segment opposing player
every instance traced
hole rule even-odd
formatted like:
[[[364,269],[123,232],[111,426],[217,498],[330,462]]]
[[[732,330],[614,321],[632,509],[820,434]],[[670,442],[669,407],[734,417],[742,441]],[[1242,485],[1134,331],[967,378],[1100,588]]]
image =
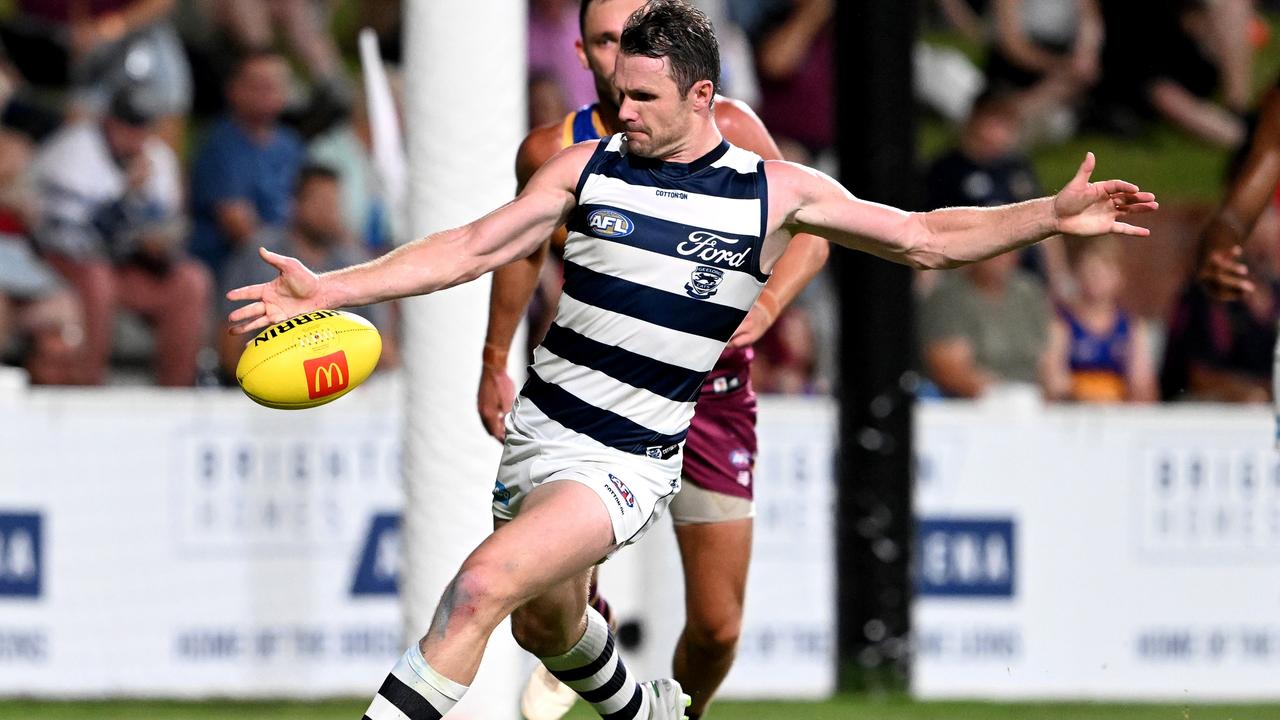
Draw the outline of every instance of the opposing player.
[[[1242,261],[1244,244],[1268,204],[1275,201],[1280,177],[1280,78],[1263,99],[1258,123],[1251,136],[1243,162],[1230,185],[1224,202],[1212,217],[1201,236],[1198,276],[1208,292],[1218,300],[1237,300],[1254,290],[1246,264]]]
[[[1216,299],[1227,301],[1239,300],[1256,289],[1244,259],[1244,246],[1266,206],[1277,199],[1277,186],[1280,182],[1280,78],[1263,99],[1257,126],[1252,133],[1244,159],[1230,185],[1224,202],[1212,217],[1201,236],[1199,251],[1198,276],[1208,293]],[[1272,399],[1276,404],[1276,443],[1280,446],[1280,374],[1273,373]]]
[[[700,718],[732,665],[741,626],[753,531],[756,397],[749,383],[752,346],[824,264],[829,251],[825,239],[801,233],[791,240],[762,293],[696,395],[696,410],[685,441],[682,491],[669,503],[685,574],[686,624],[676,646],[673,664],[675,677],[693,700],[687,715],[693,720]],[[534,129],[521,145],[516,162],[518,189],[523,189],[536,170],[565,147],[620,132],[618,98],[611,79],[625,20],[644,4],[644,0],[582,0],[579,18],[582,37],[575,45],[584,68],[593,74],[599,101],[568,115],[562,122]],[[536,287],[549,242],[532,255],[495,271],[478,398],[479,413],[488,432],[501,441],[505,435],[504,420],[514,401],[514,387],[507,373],[507,359],[514,332]],[[753,111],[739,101],[716,97],[714,121],[726,140],[767,160],[782,159],[776,145]],[[578,696],[539,666],[522,695],[521,708],[527,720],[556,720],[568,711]],[[608,619],[609,607],[596,593],[596,578],[593,574],[588,601]],[[563,233],[558,230],[556,241],[563,243]]]
[[[249,302],[229,316],[236,332],[248,332],[307,310],[374,303],[454,286],[534,252],[557,227],[568,222],[564,292],[555,318],[510,416],[499,478],[506,499],[495,530],[466,560],[444,593],[429,631],[393,668],[365,715],[372,720],[438,720],[458,702],[475,676],[487,638],[503,617],[511,614],[515,638],[606,718],[681,718],[687,697],[673,679],[638,683],[626,670],[603,618],[585,605],[591,566],[640,537],[680,489],[681,454],[697,391],[796,232],[809,232],[884,258],[922,268],[953,267],[1028,245],[1052,235],[1148,234],[1123,219],[1157,207],[1153,195],[1119,179],[1091,184],[1092,154],[1058,196],[995,208],[962,208],[915,214],[856,199],[825,175],[782,161],[765,161],[724,141],[713,120],[720,63],[715,36],[705,15],[680,0],[652,0],[626,22],[614,72],[624,133],[562,150],[534,175],[518,198],[471,224],[419,239],[372,262],[317,276],[295,259],[261,251],[281,275],[272,282],[233,290],[230,299]]]

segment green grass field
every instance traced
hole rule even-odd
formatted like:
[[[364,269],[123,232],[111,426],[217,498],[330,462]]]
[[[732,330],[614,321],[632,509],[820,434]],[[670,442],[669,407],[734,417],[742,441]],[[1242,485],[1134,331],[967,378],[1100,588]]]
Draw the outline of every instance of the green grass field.
[[[902,699],[870,699],[848,696],[824,703],[719,703],[710,717],[716,720],[1125,720],[1273,720],[1280,717],[1280,705],[1067,704],[920,703]],[[356,720],[367,706],[363,699],[317,703],[255,702],[51,702],[0,701],[0,719],[86,720]],[[567,717],[573,720],[585,720],[595,717],[582,703]]]

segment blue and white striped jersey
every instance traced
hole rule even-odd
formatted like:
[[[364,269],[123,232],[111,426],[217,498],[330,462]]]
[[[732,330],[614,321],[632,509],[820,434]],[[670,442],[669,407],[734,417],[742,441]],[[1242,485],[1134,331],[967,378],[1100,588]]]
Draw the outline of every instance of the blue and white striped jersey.
[[[692,163],[669,163],[628,154],[622,134],[602,139],[578,182],[576,210],[570,215],[564,258],[564,287],[555,320],[537,351],[512,419],[516,428],[534,438],[606,446],[626,452],[666,458],[674,454],[687,433],[702,382],[767,281],[758,264],[767,220],[767,187],[761,157],[725,142]]]

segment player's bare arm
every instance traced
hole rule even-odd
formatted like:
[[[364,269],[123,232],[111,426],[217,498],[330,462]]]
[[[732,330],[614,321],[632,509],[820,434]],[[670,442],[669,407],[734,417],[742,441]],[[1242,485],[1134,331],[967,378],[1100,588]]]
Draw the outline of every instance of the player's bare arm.
[[[489,314],[482,360],[482,367],[477,399],[477,409],[486,432],[500,440],[504,436],[503,418],[514,402],[515,388],[507,372],[507,362],[512,339],[537,285],[541,269],[549,250],[550,234],[531,254],[507,265],[495,269],[491,285]],[[519,147],[516,160],[517,193],[522,193],[537,171],[561,150],[564,123],[558,122],[532,130]]]
[[[566,149],[545,165],[516,199],[472,223],[416,240],[370,262],[321,275],[314,274],[296,259],[261,250],[262,258],[282,273],[273,282],[239,288],[228,293],[228,299],[250,302],[229,315],[232,333],[240,335],[309,310],[365,305],[403,297],[430,293],[469,281],[489,271],[534,252],[556,227],[566,220],[575,203],[574,188],[594,148],[587,145]]]
[[[991,208],[949,208],[926,213],[911,213],[856,198],[832,179],[817,171],[781,161],[765,164],[770,186],[770,234],[762,261],[762,269],[775,262],[787,240],[787,234],[799,231],[820,234],[833,242],[920,269],[945,269],[976,262],[1035,243],[1056,234],[1086,237],[1107,234],[1146,236],[1149,230],[1124,222],[1132,216],[1159,208],[1153,194],[1123,180],[1089,181],[1096,161],[1092,153],[1088,153],[1074,178],[1055,196]]]
[[[1258,127],[1253,134],[1246,159],[1222,206],[1212,217],[1201,238],[1198,277],[1210,295],[1221,300],[1235,300],[1255,289],[1248,277],[1248,268],[1242,260],[1243,246],[1262,212],[1270,201],[1280,180],[1280,89],[1272,89],[1265,98]]]
[[[773,269],[773,273],[765,288],[729,342],[730,347],[743,347],[753,344],[760,339],[782,312],[824,266],[829,254],[829,245],[825,239],[811,234],[799,233],[793,237]],[[715,106],[715,117],[718,128],[730,143],[755,153],[765,160],[782,160],[781,152],[758,116],[745,103],[731,98],[718,97]]]

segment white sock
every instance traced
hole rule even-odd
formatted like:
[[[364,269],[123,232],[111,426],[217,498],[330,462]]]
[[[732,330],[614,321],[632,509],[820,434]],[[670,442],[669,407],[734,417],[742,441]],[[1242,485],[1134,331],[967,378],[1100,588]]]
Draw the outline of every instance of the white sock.
[[[416,643],[407,650],[394,667],[375,696],[362,720],[439,720],[460,701],[467,690],[467,686],[451,681],[431,668],[424,659]]]
[[[593,608],[587,607],[588,626],[584,635],[575,646],[563,655],[540,658],[552,675],[573,689],[603,717],[612,720],[635,720],[648,717],[648,696],[628,671],[615,647],[615,642],[603,617]]]

